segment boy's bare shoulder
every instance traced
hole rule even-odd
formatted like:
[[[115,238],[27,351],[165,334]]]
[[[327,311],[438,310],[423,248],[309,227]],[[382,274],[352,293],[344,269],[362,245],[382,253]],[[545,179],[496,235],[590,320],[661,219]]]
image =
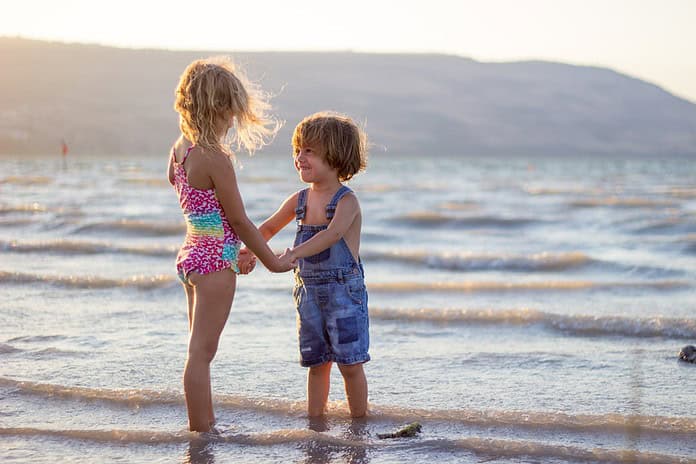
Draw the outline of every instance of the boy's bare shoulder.
[[[299,195],[301,191],[301,190],[291,193],[286,199],[285,202],[293,202],[291,201],[297,202],[298,200]]]
[[[353,208],[359,208],[360,206],[359,201],[356,194],[352,191],[347,193],[339,200],[338,204],[344,207]]]

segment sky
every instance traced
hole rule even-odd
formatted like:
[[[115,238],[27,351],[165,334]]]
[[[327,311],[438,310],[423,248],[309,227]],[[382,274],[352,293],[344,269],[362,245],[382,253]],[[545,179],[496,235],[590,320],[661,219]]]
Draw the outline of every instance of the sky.
[[[0,36],[22,37],[69,42],[93,43],[123,47],[222,51],[297,50],[334,50],[362,52],[436,53],[454,54],[486,62],[541,60],[606,67],[651,82],[680,97],[696,102],[696,0],[354,0],[350,1],[312,0],[291,1],[253,0],[242,1],[122,0],[0,0]]]

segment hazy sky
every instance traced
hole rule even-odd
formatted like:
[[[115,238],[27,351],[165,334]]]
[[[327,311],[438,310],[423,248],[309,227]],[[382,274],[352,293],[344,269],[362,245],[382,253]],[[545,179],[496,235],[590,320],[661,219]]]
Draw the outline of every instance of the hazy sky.
[[[677,95],[696,102],[696,0],[385,0],[214,1],[210,0],[183,1],[129,0],[110,1],[90,0],[0,0],[0,36],[16,36],[74,42],[86,42],[129,47],[220,50],[346,50],[374,52],[435,52],[462,55],[482,61],[501,61],[539,59],[608,67],[654,83]]]

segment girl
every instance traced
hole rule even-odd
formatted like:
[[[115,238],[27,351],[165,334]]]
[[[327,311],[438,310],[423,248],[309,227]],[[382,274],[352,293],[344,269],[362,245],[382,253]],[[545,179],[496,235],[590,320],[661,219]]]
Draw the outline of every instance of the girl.
[[[188,350],[183,379],[190,431],[209,432],[216,420],[213,411],[209,368],[217,349],[219,339],[229,314],[235,291],[236,273],[253,265],[251,254],[239,254],[241,241],[273,272],[284,272],[294,267],[287,252],[278,258],[267,245],[263,237],[247,216],[237,184],[231,154],[222,144],[229,128],[235,127],[234,139],[250,151],[263,145],[267,137],[275,134],[279,125],[265,115],[268,105],[263,94],[243,77],[226,57],[194,61],[184,71],[177,86],[174,109],[179,113],[181,135],[174,145],[169,161],[168,176],[177,193],[187,226],[186,237],[177,257],[176,268],[187,295],[189,330]]]

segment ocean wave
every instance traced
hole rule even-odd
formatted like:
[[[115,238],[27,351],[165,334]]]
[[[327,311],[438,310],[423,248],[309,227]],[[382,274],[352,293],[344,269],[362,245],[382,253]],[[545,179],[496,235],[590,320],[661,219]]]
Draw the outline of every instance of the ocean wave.
[[[103,242],[96,242],[74,241],[61,239],[50,241],[22,242],[14,240],[12,241],[0,241],[0,251],[6,251],[18,253],[36,253],[73,254],[95,254],[110,253],[129,254],[145,256],[155,256],[170,257],[176,254],[177,248],[173,247],[135,246],[121,246]]]
[[[288,179],[284,177],[264,176],[250,176],[240,175],[239,178],[240,183],[263,184],[267,184],[272,183],[274,184],[287,182]]]
[[[4,271],[0,271],[0,284],[24,284],[41,283],[70,288],[93,289],[100,289],[130,287],[146,290],[166,287],[171,285],[175,279],[169,275],[143,276],[135,276],[123,279],[111,279],[95,276],[60,276],[41,275],[25,273]]]
[[[53,178],[45,176],[8,176],[0,180],[0,184],[7,184],[27,186],[36,185],[45,185],[49,184],[53,182]]]
[[[674,187],[665,190],[664,193],[677,198],[683,198],[687,199],[696,198],[696,187]]]
[[[87,430],[65,429],[61,430],[24,427],[0,427],[0,436],[51,437],[75,440],[91,441],[107,443],[155,444],[182,443],[197,439],[201,435],[191,432],[165,432],[149,431],[127,430]]]
[[[569,461],[644,464],[684,464],[692,461],[680,456],[628,449],[585,448],[558,444],[549,444],[533,441],[489,438],[481,437],[467,437],[454,440],[441,439],[437,440],[424,440],[417,444],[418,448],[423,448],[440,451],[454,451],[461,450],[495,459],[500,458],[535,458],[539,459],[558,458]]]
[[[479,204],[473,201],[466,201],[451,201],[440,204],[439,207],[441,209],[455,211],[470,211],[475,210],[480,208]]]
[[[692,286],[688,282],[676,280],[663,280],[661,281],[627,282],[568,281],[541,281],[519,282],[481,281],[445,282],[373,282],[368,284],[370,291],[407,293],[422,292],[461,292],[465,293],[484,292],[521,291],[571,291],[608,290],[626,288],[631,289],[672,290],[686,288]]]
[[[519,411],[513,410],[466,410],[462,409],[440,410],[431,410],[390,406],[370,406],[370,414],[394,421],[405,422],[415,420],[456,423],[486,427],[500,426],[527,429],[556,430],[560,429],[577,432],[631,434],[642,432],[664,435],[688,436],[696,432],[696,419],[692,418],[638,415],[625,415],[613,413],[601,414],[570,414],[558,412]]]
[[[131,184],[148,186],[161,187],[170,187],[169,179],[163,178],[144,178],[135,177],[131,178],[124,178],[120,179],[121,182],[127,184]]]
[[[570,206],[578,208],[608,207],[627,208],[652,208],[673,207],[677,205],[677,202],[666,200],[659,200],[643,198],[632,198],[628,197],[624,198],[616,197],[610,197],[576,200],[569,202]]]
[[[31,218],[4,218],[0,217],[0,226],[5,227],[14,227],[26,225],[31,224],[37,222]]]
[[[523,191],[531,195],[537,196],[548,195],[597,195],[603,193],[603,190],[599,188],[584,188],[580,187],[576,188],[556,187],[530,187],[523,187]]]
[[[673,216],[637,226],[633,228],[633,232],[637,234],[651,234],[655,233],[659,234],[663,233],[665,234],[692,233],[696,232],[696,223],[693,222],[692,218],[687,215],[681,215],[679,216]]]
[[[82,226],[72,232],[77,234],[85,232],[124,232],[141,235],[156,236],[181,235],[185,233],[186,227],[183,221],[174,223],[170,222],[153,222],[123,219],[118,221],[111,221],[95,223]]]
[[[140,430],[107,430],[53,429],[22,427],[0,427],[0,436],[49,437],[105,443],[130,444],[146,444],[150,445],[186,443],[202,440],[213,443],[226,443],[250,446],[264,446],[295,445],[312,443],[335,446],[344,449],[375,449],[387,447],[394,444],[387,441],[383,442],[367,439],[348,439],[306,429],[283,429],[270,432],[240,434],[227,432],[217,435],[202,434],[186,431],[173,432]],[[628,449],[585,448],[558,444],[548,444],[534,441],[490,438],[486,437],[468,437],[457,439],[420,439],[407,442],[400,441],[398,446],[420,450],[424,449],[450,452],[465,451],[491,458],[558,458],[573,461],[643,464],[683,464],[695,461],[680,456]]]
[[[684,239],[677,241],[677,243],[683,246],[686,253],[692,254],[696,254],[696,234],[692,234],[685,237]]]
[[[93,430],[65,429],[61,430],[40,428],[20,427],[0,428],[0,436],[26,436],[30,437],[45,436],[76,440],[110,443],[153,444],[186,443],[193,441],[202,440],[218,443],[228,443],[252,446],[274,446],[286,444],[319,443],[343,447],[350,447],[361,448],[370,446],[369,442],[343,438],[306,429],[284,429],[268,432],[244,434],[225,432],[218,435],[202,434],[196,432],[182,431],[174,432],[139,430]]]
[[[85,351],[65,350],[52,347],[42,349],[33,351],[28,353],[28,357],[35,359],[39,359],[44,360],[44,359],[67,358],[87,358],[93,356],[93,352],[89,351]]]
[[[468,309],[395,309],[370,307],[370,315],[371,319],[388,320],[433,322],[438,323],[466,323],[486,325],[512,325],[519,326],[540,325],[557,331],[579,335],[646,337],[696,338],[696,319],[662,317],[640,318],[617,316],[566,315],[543,312],[532,309],[520,309],[500,310],[486,309],[482,310]]]
[[[390,184],[364,184],[359,187],[359,192],[372,193],[382,193],[398,191],[403,189],[403,187],[398,185]]]
[[[366,260],[382,260],[402,262],[424,265],[432,268],[465,271],[485,270],[534,271],[559,271],[583,267],[594,262],[592,258],[581,252],[553,253],[546,252],[528,255],[492,254],[454,253],[433,253],[422,251],[418,252],[408,251],[393,251],[381,252],[369,250],[361,253],[362,258]]]
[[[482,216],[474,216],[464,217],[452,216],[434,212],[424,211],[426,212],[415,212],[396,217],[395,221],[417,227],[427,227],[440,226],[463,227],[473,228],[482,227],[498,227],[502,228],[519,227],[538,222],[537,220],[528,218],[523,218],[491,216],[486,215]]]
[[[390,446],[390,442],[379,442],[372,440],[348,439],[306,429],[283,429],[270,432],[245,434],[227,433],[216,435],[206,435],[188,431],[168,432],[141,430],[86,430],[72,429],[64,430],[21,427],[0,427],[0,436],[50,437],[106,443],[153,444],[187,443],[202,440],[214,443],[226,443],[250,446],[260,446],[297,445],[305,443],[315,443],[345,448],[378,448]],[[693,462],[682,456],[664,454],[628,449],[585,448],[558,444],[549,444],[526,440],[517,440],[480,437],[467,437],[458,439],[421,439],[408,442],[399,442],[399,446],[421,450],[425,449],[450,452],[463,451],[494,458],[559,458],[574,461],[603,462],[640,464],[644,463],[657,464],[682,464]]]
[[[0,343],[0,355],[5,354],[9,354],[23,351],[20,349],[4,343]]]
[[[462,409],[432,410],[370,404],[368,417],[373,420],[409,422],[414,420],[444,422],[485,427],[504,426],[513,428],[555,430],[560,429],[578,432],[600,433],[605,432],[624,434],[643,432],[671,436],[687,436],[696,434],[696,418],[637,415],[625,415],[613,413],[601,414],[570,414],[558,412],[547,412],[504,410],[470,410]],[[183,393],[155,391],[143,389],[121,390],[55,385],[0,377],[0,388],[12,389],[15,393],[35,395],[48,398],[61,398],[94,401],[103,401],[130,407],[138,407],[164,405],[184,405]],[[276,415],[305,417],[306,411],[305,402],[276,399],[251,398],[234,395],[215,395],[215,404],[222,408],[240,409]],[[344,402],[332,402],[329,406],[329,417],[348,417]]]
[[[0,205],[0,214],[19,213],[41,213],[46,212],[50,209],[44,205],[37,203],[27,203],[29,204],[7,205]]]
[[[8,340],[8,342],[38,343],[41,343],[53,341],[62,341],[67,339],[68,337],[61,335],[30,335],[26,336],[22,336],[14,337]]]

